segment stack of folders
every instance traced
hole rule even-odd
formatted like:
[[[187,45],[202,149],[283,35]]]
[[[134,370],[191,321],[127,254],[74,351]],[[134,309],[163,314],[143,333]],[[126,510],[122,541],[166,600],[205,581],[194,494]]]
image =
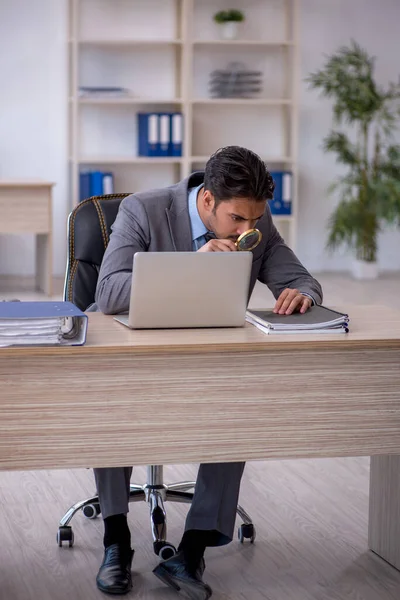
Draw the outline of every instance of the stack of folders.
[[[227,68],[224,70],[219,69],[212,71],[210,75],[209,90],[211,98],[251,98],[262,92],[262,72],[249,70],[241,63],[233,62],[228,64]]]
[[[130,90],[126,88],[113,86],[80,86],[78,90],[78,97],[109,97],[111,98],[116,97],[122,97],[130,95]]]
[[[88,316],[70,302],[24,302],[12,301],[10,302],[0,302],[0,347],[18,346],[83,345],[86,340]]]
[[[81,171],[79,175],[79,197],[80,201],[90,197],[110,194],[114,194],[114,177],[112,172],[94,171]]]
[[[144,157],[162,157],[173,156],[178,157],[182,156],[183,124],[183,114],[178,112],[176,113],[138,113],[138,155]]]
[[[272,310],[248,310],[246,313],[246,320],[262,331],[267,334],[283,334],[306,333],[349,333],[349,316],[344,313],[338,312],[320,305],[315,305],[303,314],[297,312],[290,315],[282,315],[274,313]]]

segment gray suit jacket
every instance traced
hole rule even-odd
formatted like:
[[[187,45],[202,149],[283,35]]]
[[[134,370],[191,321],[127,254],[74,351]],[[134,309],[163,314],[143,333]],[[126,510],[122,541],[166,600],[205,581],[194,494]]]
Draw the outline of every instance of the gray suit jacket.
[[[113,314],[128,311],[129,307],[133,259],[135,252],[142,251],[162,252],[171,251],[192,251],[192,242],[191,227],[188,209],[188,188],[199,185],[204,180],[204,172],[197,172],[177,184],[167,188],[130,195],[122,201],[117,217],[112,227],[112,231],[100,270],[95,298],[98,309],[107,314]],[[286,245],[274,226],[269,207],[257,225],[263,236],[261,243],[253,252],[253,260],[249,292],[249,298],[257,279],[266,284],[276,298],[286,288],[296,288],[303,292],[311,295],[318,304],[322,301],[322,292],[320,284],[314,279]]]

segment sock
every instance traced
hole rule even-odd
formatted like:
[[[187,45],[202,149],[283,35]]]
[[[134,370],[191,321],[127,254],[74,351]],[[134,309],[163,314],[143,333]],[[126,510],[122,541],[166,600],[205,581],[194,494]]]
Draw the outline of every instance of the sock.
[[[196,569],[204,555],[206,547],[216,545],[220,535],[218,531],[214,530],[189,530],[185,531],[177,551],[183,551],[184,558],[189,567]]]
[[[127,516],[124,514],[116,514],[108,517],[104,519],[104,525],[105,529],[104,538],[104,547],[106,548],[117,543],[130,550],[131,544],[131,536],[127,521]]]

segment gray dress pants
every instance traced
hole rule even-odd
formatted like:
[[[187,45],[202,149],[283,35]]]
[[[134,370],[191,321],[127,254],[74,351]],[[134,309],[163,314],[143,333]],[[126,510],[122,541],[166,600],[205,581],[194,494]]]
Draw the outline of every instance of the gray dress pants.
[[[223,545],[229,543],[233,537],[240,485],[245,463],[214,463],[210,464],[200,464],[194,496],[186,521],[185,529],[214,530],[220,532],[220,538],[216,545]],[[118,514],[127,514],[129,510],[129,489],[132,467],[120,467],[116,468],[102,468],[94,469],[96,484],[103,518]]]

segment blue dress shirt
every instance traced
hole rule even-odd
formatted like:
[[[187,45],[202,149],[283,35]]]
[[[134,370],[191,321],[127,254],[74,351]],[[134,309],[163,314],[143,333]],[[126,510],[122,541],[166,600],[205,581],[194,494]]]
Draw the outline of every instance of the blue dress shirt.
[[[205,236],[208,232],[208,231],[201,219],[198,211],[197,204],[197,197],[199,190],[204,186],[201,183],[200,185],[189,190],[188,199],[188,204],[189,216],[191,225],[192,239],[192,250],[196,251],[203,246],[206,242]]]

